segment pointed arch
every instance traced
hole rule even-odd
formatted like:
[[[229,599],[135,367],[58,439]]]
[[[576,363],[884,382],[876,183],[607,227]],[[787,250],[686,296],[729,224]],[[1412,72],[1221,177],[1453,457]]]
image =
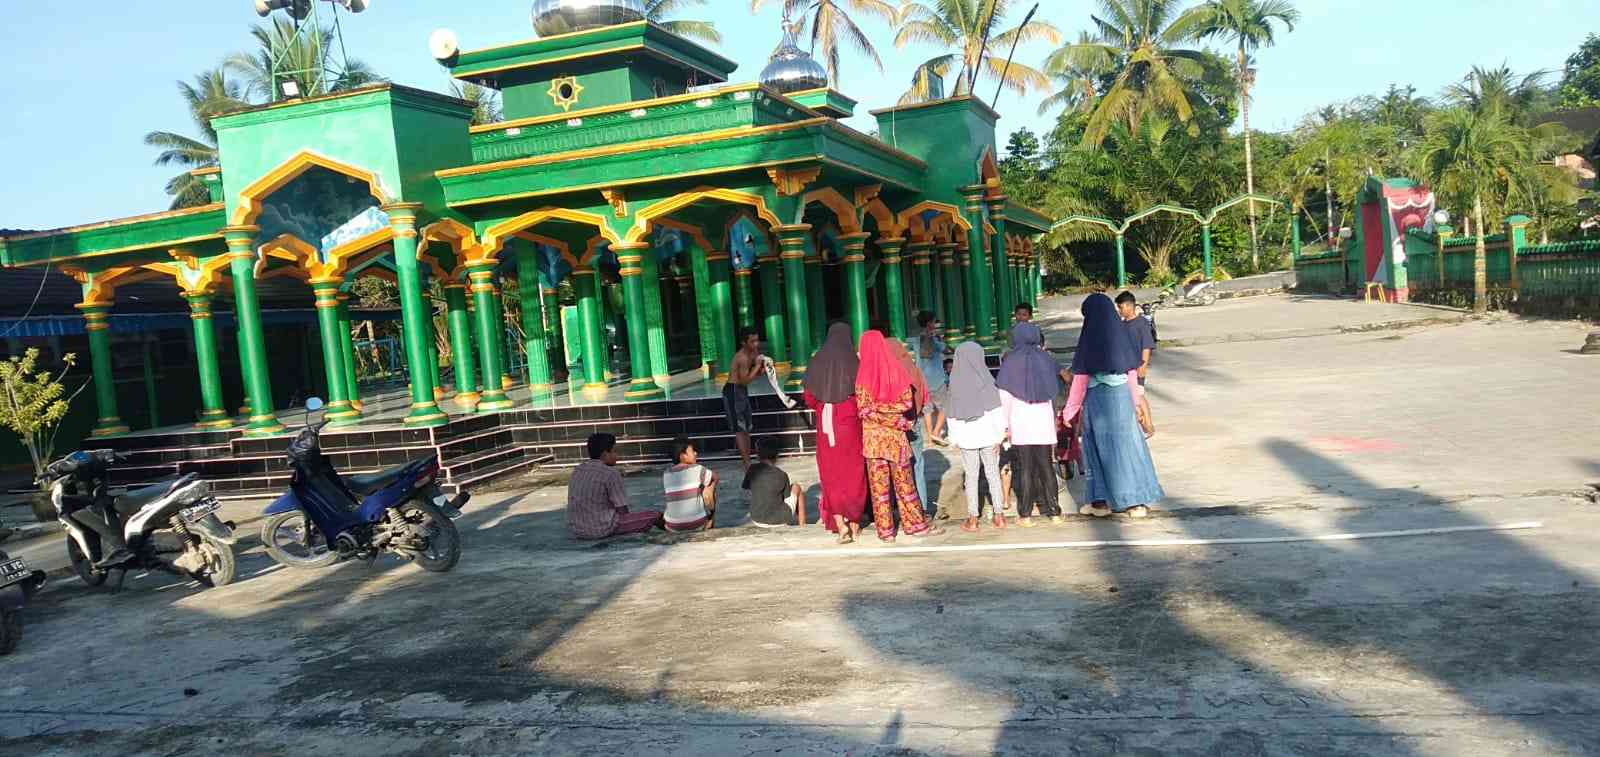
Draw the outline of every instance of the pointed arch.
[[[652,221],[703,200],[716,200],[749,208],[771,228],[783,225],[782,221],[769,207],[761,195],[752,193],[706,186],[695,189],[658,202],[637,213],[634,226],[628,231],[625,242],[641,242],[649,232]]]
[[[936,201],[924,200],[898,213],[899,228],[908,232],[913,240],[924,240],[932,237],[935,232],[933,225],[925,218],[925,214],[930,211],[937,212],[942,220],[960,229],[964,233],[970,231],[971,225],[956,206]]]
[[[675,230],[687,234],[700,245],[706,253],[721,251],[711,243],[700,226],[686,223],[669,218],[658,218],[651,222],[662,227]]]
[[[366,182],[370,192],[380,205],[388,204],[393,201],[382,185],[382,179],[377,173],[307,150],[302,150],[243,189],[239,193],[239,202],[231,217],[230,224],[238,226],[254,225],[262,210],[262,202],[269,196],[312,167],[320,167],[330,171]]]
[[[829,210],[836,216],[839,226],[847,233],[857,233],[862,231],[858,208],[835,189],[831,187],[822,187],[803,194],[794,223],[802,222],[806,207],[812,204],[818,204]]]
[[[555,238],[531,232],[518,232],[515,236],[526,241],[548,246],[556,250],[561,257],[575,270],[578,266],[578,258],[573,255],[570,244]]]
[[[600,237],[609,242],[618,243],[623,241],[610,226],[603,216],[588,212],[548,206],[543,208],[525,213],[493,225],[484,232],[480,244],[470,252],[469,260],[480,262],[496,257],[504,245],[504,241],[519,232],[552,220],[562,220],[584,225],[594,226]]]

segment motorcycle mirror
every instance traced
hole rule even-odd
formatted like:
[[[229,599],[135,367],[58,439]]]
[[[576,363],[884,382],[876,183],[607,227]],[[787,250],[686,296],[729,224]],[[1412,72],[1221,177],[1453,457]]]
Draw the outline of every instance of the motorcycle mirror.
[[[305,407],[308,412],[313,412],[321,409],[324,407],[324,403],[322,399],[317,397],[312,397],[306,400]]]

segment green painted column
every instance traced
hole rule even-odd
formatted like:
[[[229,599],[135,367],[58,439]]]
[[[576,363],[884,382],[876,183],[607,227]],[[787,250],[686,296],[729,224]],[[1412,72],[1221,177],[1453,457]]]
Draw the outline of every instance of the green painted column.
[[[641,286],[645,301],[645,330],[647,341],[650,375],[655,382],[663,386],[670,384],[664,314],[661,293],[662,277],[659,256],[653,245],[641,254]]]
[[[591,395],[604,395],[607,390],[605,375],[605,346],[602,331],[602,319],[598,278],[599,273],[590,268],[579,268],[573,272],[581,332],[580,336],[581,360],[583,375],[583,391]]]
[[[338,310],[339,334],[344,374],[347,388],[347,395],[351,402],[352,407],[359,411],[365,409],[359,395],[353,332],[353,324],[349,310],[349,294],[341,291],[337,298],[339,305]]]
[[[631,377],[624,398],[630,401],[644,401],[664,398],[664,391],[656,382],[652,374],[651,358],[647,323],[649,316],[644,277],[644,259],[655,254],[652,243],[647,242],[612,243],[611,250],[617,255],[624,292]]]
[[[333,426],[346,425],[358,422],[362,414],[352,406],[348,392],[348,384],[344,370],[343,345],[340,337],[338,289],[343,279],[314,279],[311,283],[315,299],[315,306],[320,335],[320,342],[328,389],[325,417]]]
[[[977,341],[977,326],[979,307],[976,300],[975,277],[969,248],[964,243],[958,247],[957,259],[963,307],[965,318],[963,333],[966,340]]]
[[[126,433],[131,429],[120,418],[117,404],[109,340],[109,315],[113,304],[108,302],[101,304],[81,304],[77,306],[84,315],[89,346],[91,369],[94,379],[97,410],[97,420],[90,435],[94,438]]]
[[[952,242],[938,244],[936,248],[939,260],[943,291],[943,296],[940,301],[944,308],[940,315],[946,326],[945,339],[952,344],[964,339],[966,322],[965,303],[962,294],[962,277],[956,254],[957,245]]]
[[[762,328],[767,340],[766,354],[770,355],[780,370],[790,369],[786,323],[784,312],[785,302],[780,277],[781,273],[779,256],[775,250],[771,250],[764,256],[758,259],[757,275],[760,283],[763,300]]]
[[[810,321],[810,338],[809,345],[813,354],[826,335],[828,322],[823,259],[813,237],[808,235],[806,242],[806,255],[804,262],[807,295],[808,299],[808,314]]]
[[[882,274],[887,318],[892,336],[898,339],[905,339],[907,334],[907,312],[905,294],[905,286],[901,251],[905,241],[904,237],[879,238],[878,245],[882,258],[883,269]]]
[[[865,243],[870,234],[863,232],[841,235],[840,240],[843,247],[844,256],[843,260],[845,285],[846,311],[856,341],[859,345],[860,335],[868,329],[868,319],[867,294],[865,283]]]
[[[1116,265],[1118,288],[1125,288],[1127,285],[1127,280],[1124,253],[1124,235],[1119,232],[1116,236]]]
[[[149,423],[148,428],[152,429],[160,427],[159,396],[157,391],[154,367],[155,361],[152,352],[155,345],[153,341],[147,339],[141,342],[141,352],[143,381],[146,392],[146,400],[149,413]]]
[[[514,404],[505,394],[503,378],[505,372],[503,339],[504,321],[495,280],[496,259],[467,261],[466,268],[469,279],[469,289],[473,299],[476,333],[478,343],[482,381],[480,397],[477,407],[477,412],[493,412],[510,408]]]
[[[555,283],[550,281],[547,275],[541,272],[539,276],[539,284],[541,288],[542,300],[547,329],[547,349],[551,357],[549,362],[564,373],[571,362],[567,359],[558,289]]]
[[[691,275],[691,294],[693,298],[688,316],[696,325],[700,350],[700,363],[708,378],[715,376],[720,344],[717,317],[711,295],[711,275],[706,251],[700,243],[691,239],[686,239]]]
[[[248,437],[281,433],[285,429],[275,416],[265,345],[255,284],[254,266],[258,260],[254,237],[259,230],[256,226],[228,226],[223,229],[229,251],[229,259],[241,348],[241,370],[252,408],[244,432]]]
[[[446,301],[446,314],[452,354],[452,363],[455,375],[455,401],[470,411],[475,409],[482,396],[478,392],[477,371],[472,334],[472,321],[468,311],[466,286],[459,282],[451,281],[442,284]]]
[[[733,281],[734,309],[737,321],[737,327],[736,331],[754,327],[755,323],[752,283],[750,279],[754,273],[751,269],[740,269],[736,268],[732,271]]]
[[[1201,224],[1201,235],[1203,259],[1203,274],[1206,281],[1213,281],[1213,254],[1211,228],[1209,224]]]
[[[962,189],[966,199],[967,219],[970,225],[968,236],[968,253],[969,285],[966,291],[970,303],[969,312],[972,320],[974,339],[987,349],[996,349],[1002,346],[1001,340],[996,338],[996,327],[995,309],[997,302],[996,292],[991,265],[985,253],[983,199],[985,189],[981,184]]]
[[[990,253],[996,274],[995,297],[996,333],[1008,342],[1012,316],[1016,303],[1015,288],[1005,214],[1006,197],[1002,195],[988,198],[990,224],[995,228],[990,237]]]
[[[536,250],[526,245],[518,245],[515,251],[515,260],[518,273],[518,289],[521,317],[525,338],[525,348],[528,364],[528,381],[530,393],[535,396],[548,395],[551,390],[551,378],[546,339]]]
[[[1295,218],[1291,223],[1291,263],[1297,263],[1300,257],[1301,251],[1301,233],[1298,218]],[[1438,285],[1443,286],[1442,276]],[[1439,256],[1442,262],[1442,254]],[[1294,270],[1292,265],[1290,270]]]
[[[913,241],[907,247],[914,274],[916,295],[915,300],[916,311],[929,310],[938,314],[941,308],[936,302],[932,258],[933,243],[929,241]]]
[[[791,367],[784,389],[800,391],[810,357],[813,350],[806,267],[805,262],[807,244],[812,226],[805,224],[777,227],[780,245],[788,323],[791,335]]]
[[[202,406],[196,426],[207,429],[223,429],[233,427],[233,422],[226,410],[222,386],[217,345],[211,307],[211,294],[202,292],[188,292],[184,296],[189,301]]]
[[[428,368],[431,312],[424,299],[417,257],[416,211],[422,207],[417,203],[394,203],[385,206],[394,235],[394,254],[398,292],[400,297],[411,393],[411,407],[403,422],[406,426],[419,427],[438,426],[448,422],[448,418],[437,405],[432,386],[433,372]]]
[[[714,378],[720,381],[726,380],[736,348],[734,319],[732,298],[731,261],[729,254],[723,251],[707,251],[706,257],[708,269],[711,305],[715,319],[717,355]]]

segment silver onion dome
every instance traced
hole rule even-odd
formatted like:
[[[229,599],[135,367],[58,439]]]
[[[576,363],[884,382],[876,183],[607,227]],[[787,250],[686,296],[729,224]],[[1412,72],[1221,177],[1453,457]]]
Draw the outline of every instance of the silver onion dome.
[[[773,53],[768,63],[759,75],[759,82],[772,87],[782,93],[789,93],[825,87],[829,85],[827,70],[809,54],[799,48],[797,39],[798,25],[785,19],[783,23],[784,35],[782,41]]]
[[[534,28],[537,34],[544,37],[645,20],[646,13],[643,0],[534,0],[531,15]]]

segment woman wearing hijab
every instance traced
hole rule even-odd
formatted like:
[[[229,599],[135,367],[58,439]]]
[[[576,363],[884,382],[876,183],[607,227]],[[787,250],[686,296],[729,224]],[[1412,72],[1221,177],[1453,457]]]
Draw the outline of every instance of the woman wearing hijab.
[[[859,350],[859,367],[855,382],[855,399],[862,423],[863,453],[867,460],[867,469],[876,529],[880,540],[893,543],[896,532],[890,497],[898,502],[901,531],[919,537],[943,533],[942,529],[932,527],[924,516],[913,479],[911,448],[908,437],[916,419],[915,378],[902,361],[895,356],[882,333],[871,329],[862,335]]]
[[[885,342],[892,356],[900,363],[912,380],[914,422],[908,434],[912,452],[912,473],[919,500],[923,505],[925,514],[931,517],[933,508],[927,493],[925,470],[925,450],[927,434],[925,415],[931,405],[929,398],[931,393],[925,377],[912,354],[904,343],[898,339],[886,338]]]
[[[1033,528],[1032,514],[1036,505],[1041,515],[1050,517],[1052,523],[1062,523],[1059,495],[1052,457],[1053,448],[1056,441],[1055,412],[1052,402],[1060,389],[1059,366],[1042,348],[1042,331],[1030,321],[1012,327],[1013,348],[1003,356],[997,382],[1014,455],[1013,485],[1017,492],[1019,527]]]
[[[994,527],[1002,529],[1008,527],[1002,511],[1003,492],[999,475],[999,446],[1007,432],[1000,393],[986,363],[983,348],[975,342],[967,341],[957,347],[949,383],[949,397],[945,408],[949,441],[960,449],[965,478],[965,492],[969,516],[960,528],[965,531],[978,531],[981,512],[978,488],[980,472],[987,476]]]
[[[820,520],[829,531],[837,533],[839,544],[850,544],[858,536],[868,494],[865,460],[862,453],[862,428],[855,397],[855,384],[859,365],[849,325],[836,321],[830,327],[823,345],[811,358],[804,382],[804,403],[815,413],[817,433],[817,462],[821,484]]]
[[[1145,411],[1143,391],[1137,384],[1137,369],[1142,362],[1110,297],[1099,293],[1088,296],[1082,307],[1084,322],[1070,371],[1072,375],[1071,392],[1062,416],[1069,424],[1082,412],[1083,456],[1089,470],[1088,493],[1090,503],[1079,510],[1084,514],[1103,518],[1115,511],[1137,518],[1149,516],[1148,504],[1164,497],[1138,417]]]

